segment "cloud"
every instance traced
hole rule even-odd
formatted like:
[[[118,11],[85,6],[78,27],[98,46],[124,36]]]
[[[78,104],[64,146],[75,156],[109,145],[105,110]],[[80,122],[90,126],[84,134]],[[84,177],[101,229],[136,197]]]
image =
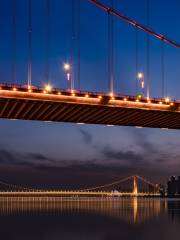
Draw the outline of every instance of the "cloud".
[[[81,128],[79,129],[81,130],[79,130],[82,136],[85,143],[89,145],[92,145],[93,141],[93,137],[92,136],[88,131]]]
[[[35,159],[39,161],[50,161],[50,159],[44,155],[43,154],[35,153],[31,153],[27,155],[29,156],[28,157],[31,159]]]
[[[11,150],[4,149],[0,149],[0,164],[13,165],[17,165],[30,166],[53,163],[54,161],[54,159],[51,159],[44,155],[39,153],[26,153],[22,154]]]
[[[136,174],[147,177],[147,179],[159,182],[163,182],[168,175],[175,173],[174,170],[179,168],[178,164],[167,169],[166,162],[157,160],[152,162],[145,159],[145,155],[130,151],[124,151],[112,149],[109,147],[103,147],[102,153],[104,157],[97,159],[82,161],[74,159],[68,161],[64,160],[57,161],[53,159],[48,158],[42,154],[36,153],[29,153],[23,154],[8,150],[0,150],[0,174],[2,179],[6,179],[9,182],[21,183],[22,181],[28,184],[27,186],[51,187],[64,188],[78,188],[89,187],[112,182],[127,176]],[[157,167],[160,163],[162,167]]]
[[[143,156],[140,154],[130,150],[125,151],[112,149],[111,147],[105,147],[104,149],[103,147],[102,154],[109,160],[118,160],[123,161],[121,160],[128,162],[126,163],[139,164],[143,161]]]
[[[53,187],[71,189],[75,189],[79,188],[82,189],[87,187],[91,187],[101,185],[112,182],[131,175],[136,175],[145,176],[149,180],[157,182],[163,182],[168,172],[164,169],[153,168],[151,165],[147,168],[145,165],[141,165],[137,168],[136,164],[132,164],[129,166],[125,165],[123,166],[115,164],[114,163],[110,164],[103,165],[97,161],[98,162],[82,162],[73,160],[72,162],[62,166],[34,166],[33,171],[36,171],[33,174],[33,180],[35,184],[39,182],[43,182],[43,186],[46,186],[51,183]],[[164,176],[164,178],[161,177]]]
[[[123,150],[121,146],[120,146],[118,150],[113,148],[113,144],[109,144],[108,146],[104,146],[95,144],[94,140],[93,135],[88,132],[80,128],[80,132],[83,137],[84,141],[87,145],[92,147],[96,149],[102,156],[103,157],[96,162],[101,163],[106,165],[110,161],[112,165],[112,162],[118,166],[119,165],[136,166],[136,168],[138,164],[138,167],[143,166],[143,167],[156,166],[164,165],[164,168],[168,162],[168,158],[172,157],[170,153],[163,154],[165,152],[161,152],[159,148],[159,145],[152,142],[151,141],[149,137],[148,130],[146,129],[139,129],[131,128],[130,135],[132,136],[130,137],[134,139],[134,144],[130,146],[123,146]]]
[[[159,152],[159,150],[157,144],[154,143],[149,140],[149,136],[147,132],[147,128],[146,130],[144,129],[133,129],[131,132],[132,135],[134,139],[135,145],[139,146],[144,152],[149,153],[155,153]]]

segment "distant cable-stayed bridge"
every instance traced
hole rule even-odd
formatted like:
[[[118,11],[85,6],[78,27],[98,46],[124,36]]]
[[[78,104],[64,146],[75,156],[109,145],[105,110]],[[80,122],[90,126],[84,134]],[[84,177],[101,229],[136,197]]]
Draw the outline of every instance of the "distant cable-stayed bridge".
[[[107,28],[108,36],[107,40],[108,46],[108,56],[107,60],[108,78],[108,83],[109,87],[108,92],[96,92],[80,91],[81,60],[80,57],[80,37],[82,33],[80,31],[80,0],[76,6],[73,0],[70,13],[72,19],[71,48],[71,56],[68,62],[64,64],[65,77],[68,85],[66,89],[53,89],[49,82],[49,21],[50,15],[49,4],[49,0],[46,0],[47,33],[46,40],[46,78],[47,84],[42,88],[34,87],[38,84],[32,79],[32,65],[33,61],[32,54],[32,36],[33,32],[32,21],[32,0],[28,0],[28,47],[27,80],[23,85],[18,85],[16,65],[16,41],[17,21],[16,0],[13,0],[13,36],[14,45],[12,73],[12,84],[0,83],[0,118],[5,119],[33,120],[53,122],[68,122],[82,124],[102,124],[110,126],[116,125],[121,126],[149,127],[167,129],[180,129],[180,102],[173,100],[169,97],[165,96],[165,80],[165,64],[164,53],[165,43],[179,50],[180,44],[164,35],[152,30],[149,26],[145,26],[137,21],[126,16],[116,9],[113,4],[113,0],[111,0],[111,5],[104,4],[103,1],[87,0],[89,4],[103,10],[107,14],[108,22]],[[115,19],[121,20],[133,26],[136,31],[136,38],[134,39],[136,43],[136,72],[135,76],[136,88],[136,96],[129,96],[117,93],[115,88],[114,79],[114,23]],[[149,57],[150,51],[149,44],[149,36],[156,38],[161,44],[161,58],[162,92],[161,97],[153,98],[151,95],[149,69]],[[138,31],[144,31],[147,35],[147,76],[142,72],[139,71],[138,51]],[[75,48],[75,40],[78,40],[78,49]],[[78,15],[78,21],[74,21],[75,15]],[[74,22],[79,22],[75,29]],[[78,74],[75,78],[75,70]],[[77,50],[78,54],[73,53]]]
[[[66,190],[39,189],[24,187],[0,181],[0,185],[1,189],[0,193],[0,197],[11,197],[15,196],[26,197],[37,196],[35,197],[42,196],[49,197],[53,196],[66,197],[80,197],[89,196],[94,197],[98,196],[105,197],[121,197],[125,196],[134,197],[160,196],[160,189],[158,185],[154,184],[139,176],[129,176],[131,177],[124,178],[111,183],[98,186],[89,188],[82,189]]]

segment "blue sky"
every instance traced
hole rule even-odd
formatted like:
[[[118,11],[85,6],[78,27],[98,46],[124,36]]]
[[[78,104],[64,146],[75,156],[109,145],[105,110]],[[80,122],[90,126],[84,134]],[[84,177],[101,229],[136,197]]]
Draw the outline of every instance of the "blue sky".
[[[14,182],[22,182],[26,184],[69,185],[77,184],[82,185],[82,177],[85,185],[89,185],[113,180],[128,175],[137,173],[148,177],[155,181],[165,181],[170,174],[180,174],[179,169],[180,152],[179,148],[180,140],[180,132],[175,130],[141,129],[126,127],[116,127],[79,125],[73,124],[12,121],[0,120],[1,137],[0,142],[0,160],[1,168],[0,173],[3,179]],[[107,14],[92,5],[86,0],[80,0],[81,32],[80,46],[81,50],[81,73],[80,86],[81,90],[108,91],[107,66]],[[50,82],[54,87],[67,88],[67,84],[62,67],[64,62],[69,61],[71,40],[71,1],[59,0],[50,0],[50,7],[49,57],[50,69]],[[114,61],[115,91],[127,94],[135,94],[136,77],[135,46],[135,28],[115,18],[114,41]],[[46,52],[46,15],[45,0],[32,1],[33,23],[32,27],[33,55],[33,85],[42,86],[46,83],[45,76]],[[150,26],[155,30],[179,42],[180,38],[179,24],[180,20],[180,4],[179,0],[161,1],[150,0]],[[0,70],[1,82],[11,83],[12,67],[12,54],[13,50],[12,37],[12,0],[0,0],[1,37],[0,42]],[[28,57],[27,38],[27,7],[28,0],[17,0],[17,37],[16,52],[17,76],[16,83],[27,84],[27,61]],[[180,55],[179,50],[164,43],[165,55],[165,94],[173,98],[180,99],[179,89],[180,85]],[[151,96],[156,97],[161,96],[161,45],[158,40],[150,36],[150,70]],[[114,0],[115,7],[128,16],[137,20],[146,25],[146,1],[140,0],[136,1],[128,0],[119,1]],[[146,81],[146,34],[138,30],[139,46],[139,71],[144,71]],[[75,58],[74,69],[77,64],[77,48],[75,48]],[[108,5],[110,1],[101,0]],[[75,74],[75,82],[77,87],[77,78]]]

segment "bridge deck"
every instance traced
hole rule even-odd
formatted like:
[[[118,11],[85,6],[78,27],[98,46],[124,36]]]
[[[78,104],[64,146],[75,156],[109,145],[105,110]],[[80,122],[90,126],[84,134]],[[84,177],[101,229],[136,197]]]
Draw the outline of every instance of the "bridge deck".
[[[88,196],[92,196],[111,197],[148,197],[152,196],[156,197],[160,196],[160,193],[151,193],[141,192],[136,195],[130,192],[115,192],[117,193],[111,192],[98,192],[74,191],[33,191],[9,191],[11,192],[6,191],[4,192],[0,192],[0,197],[17,197],[15,196],[24,197],[28,197],[35,196],[33,197],[43,196],[48,197],[53,196],[57,197],[66,196],[71,196],[75,197],[79,196],[79,197]]]
[[[176,102],[172,103],[159,103],[159,100],[151,100],[151,102],[142,99],[137,101],[135,98],[130,98],[126,99],[122,97],[113,98],[106,96],[99,96],[95,94],[87,95],[80,93],[73,94],[69,92],[64,92],[54,91],[50,93],[46,93],[41,90],[34,90],[30,92],[26,89],[21,88],[19,89],[15,89],[8,87],[4,88],[0,87],[0,118],[9,119],[34,120],[43,121],[63,122],[110,125],[129,126],[146,127],[176,129],[180,129],[180,104]]]

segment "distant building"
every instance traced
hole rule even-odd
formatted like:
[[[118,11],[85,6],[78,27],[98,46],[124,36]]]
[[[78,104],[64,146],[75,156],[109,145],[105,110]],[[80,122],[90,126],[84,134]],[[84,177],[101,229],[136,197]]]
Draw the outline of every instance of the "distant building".
[[[180,176],[178,176],[177,183],[177,193],[180,197]]]
[[[171,176],[171,177],[167,184],[167,195],[170,197],[180,197],[180,175],[176,180],[176,177],[175,176]]]

